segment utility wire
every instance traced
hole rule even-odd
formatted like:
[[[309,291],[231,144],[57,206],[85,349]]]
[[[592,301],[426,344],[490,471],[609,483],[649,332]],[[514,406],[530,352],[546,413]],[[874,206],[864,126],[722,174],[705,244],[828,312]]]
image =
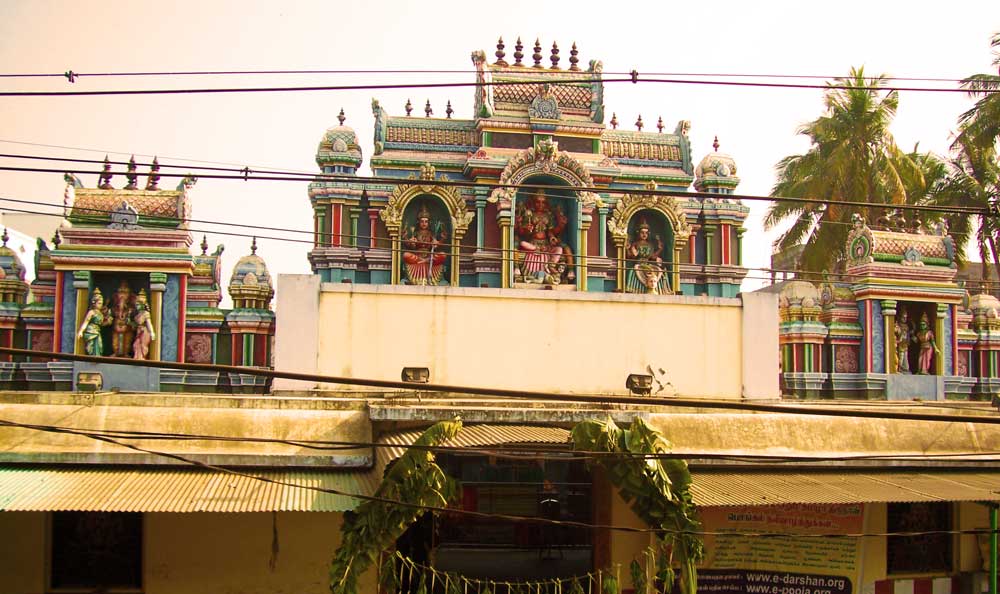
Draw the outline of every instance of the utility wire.
[[[533,459],[556,460],[593,460],[602,458],[623,456],[635,459],[703,459],[765,464],[784,463],[875,461],[911,462],[916,461],[951,460],[958,458],[979,458],[1000,456],[1000,451],[978,451],[901,454],[867,454],[836,456],[741,454],[722,454],[711,452],[622,453],[570,450],[560,450],[558,446],[571,446],[570,441],[563,444],[541,444],[530,447],[519,445],[489,446],[457,446],[409,444],[404,447],[440,453],[478,454],[521,459],[530,454]],[[368,448],[396,449],[402,446],[396,443],[378,442],[271,438],[128,430],[96,429],[25,423],[0,419],[0,426],[62,433],[87,437],[95,435],[119,439],[158,441],[204,441],[233,443],[276,444],[320,451],[347,451]],[[553,455],[545,455],[549,451],[561,452]]]
[[[191,466],[266,483],[324,493],[362,500],[446,514],[450,516],[461,516],[488,519],[572,527],[638,533],[673,534],[684,534],[698,536],[721,536],[786,537],[790,536],[812,538],[852,538],[898,536],[913,536],[933,534],[992,534],[989,529],[908,532],[806,534],[750,531],[686,531],[661,528],[641,528],[625,526],[598,524],[569,520],[558,520],[535,516],[525,516],[493,513],[412,503],[380,496],[349,493],[334,489],[290,482],[239,471],[203,462],[184,456],[129,444],[110,437],[98,435],[86,435],[91,439],[152,455],[174,460]]]
[[[446,74],[477,74],[476,69],[311,69],[236,70],[164,71],[78,72],[71,70],[61,73],[0,73],[0,78],[68,78],[72,78],[127,77],[238,76],[267,75],[346,75],[369,74],[381,75]],[[817,80],[834,80],[844,75],[816,75],[718,72],[714,73],[694,72],[651,72],[646,74],[651,76],[715,78],[759,78]],[[942,82],[962,83],[966,78],[912,77],[883,76],[880,80],[893,81]],[[603,70],[604,75],[628,76],[632,72]]]
[[[424,394],[431,392],[466,394],[535,401],[585,403],[601,406],[614,404],[730,410],[753,412],[858,418],[1000,425],[1000,416],[949,415],[852,410],[813,406],[760,404],[746,402],[674,397],[655,399],[648,397],[604,396],[554,393],[550,392],[410,382],[301,373],[242,366],[128,359],[53,352],[42,352],[26,349],[0,347],[0,354],[33,357],[167,369],[235,373],[319,383],[325,383],[418,391]]]
[[[191,88],[173,89],[145,89],[73,91],[0,91],[0,97],[110,96],[135,95],[165,95],[300,92],[411,89],[516,86],[531,84],[541,85],[547,83],[565,85],[569,84],[616,83],[645,83],[685,85],[727,86],[750,88],[812,89],[827,90],[834,89],[895,92],[969,93],[968,89],[960,88],[911,87],[903,86],[874,86],[828,83],[818,84],[764,82],[754,82],[645,77],[634,70],[628,78],[601,78],[599,74],[594,77],[570,78],[554,81],[493,81],[387,84],[322,85],[304,86]],[[980,93],[991,94],[1000,90],[984,89]]]
[[[350,175],[319,173],[309,180],[300,174],[262,175],[247,170],[233,175],[213,174],[199,174],[198,179],[212,179],[250,181],[288,181],[337,182],[361,185],[372,184],[437,186],[463,188],[485,187],[495,189],[526,189],[555,190],[554,196],[561,196],[558,191],[588,192],[612,195],[636,194],[691,199],[785,202],[903,210],[960,213],[988,216],[998,216],[986,209],[966,207],[939,207],[931,205],[902,204],[792,197],[763,196],[740,194],[723,194],[658,189],[634,188],[629,189],[592,186],[562,186],[550,184],[507,183],[440,179],[430,180],[404,179],[389,177],[359,177]],[[53,173],[100,176],[103,171],[1,166],[0,171],[10,171],[40,173]],[[160,177],[186,178],[189,174],[157,173]],[[115,173],[111,174],[125,176],[125,172]]]

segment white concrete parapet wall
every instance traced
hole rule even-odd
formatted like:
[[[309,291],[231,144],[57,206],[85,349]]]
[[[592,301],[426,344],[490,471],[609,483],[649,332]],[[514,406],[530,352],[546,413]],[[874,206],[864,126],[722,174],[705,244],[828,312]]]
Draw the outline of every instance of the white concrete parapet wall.
[[[626,375],[662,369],[663,396],[723,398],[777,397],[777,305],[772,295],[752,296],[748,302],[730,298],[558,292],[499,289],[337,284],[319,284],[314,275],[280,275],[279,279],[275,363],[277,369],[349,377],[398,380],[403,367],[429,367],[432,383],[452,385],[587,394],[626,394]],[[306,383],[275,380],[275,390],[314,388]],[[357,389],[326,383],[319,388],[333,390]]]

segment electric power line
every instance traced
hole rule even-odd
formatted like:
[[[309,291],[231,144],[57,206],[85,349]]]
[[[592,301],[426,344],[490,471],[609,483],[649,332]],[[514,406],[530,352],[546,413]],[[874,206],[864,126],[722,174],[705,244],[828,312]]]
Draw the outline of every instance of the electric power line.
[[[92,434],[85,436],[91,439],[152,455],[174,460],[191,466],[266,483],[319,492],[371,502],[375,502],[456,516],[460,516],[516,522],[524,522],[580,528],[640,533],[669,534],[684,534],[696,536],[742,536],[765,537],[851,538],[901,536],[914,536],[930,534],[993,534],[991,530],[985,529],[947,530],[906,532],[806,534],[756,531],[687,531],[662,528],[639,528],[627,526],[610,525],[568,520],[558,520],[535,516],[527,516],[481,512],[466,509],[417,504],[379,496],[345,492],[334,489],[290,482],[239,471],[203,462],[184,456],[129,444],[110,437]],[[59,430],[48,430],[25,426],[29,429],[59,433]]]
[[[146,95],[227,94],[237,93],[320,92],[370,90],[415,89],[514,86],[529,84],[543,85],[548,81],[478,81],[470,82],[413,83],[397,84],[312,85],[308,86],[184,88],[176,89],[146,89],[59,91],[0,91],[0,97],[113,96]],[[676,78],[658,78],[641,76],[634,70],[628,78],[585,77],[552,81],[556,84],[629,83],[633,84],[644,83],[683,85],[728,86],[744,88],[768,88],[829,90],[833,89],[896,92],[969,93],[966,88],[887,86],[873,86],[829,83],[817,84],[707,80],[695,80]],[[984,89],[979,93],[992,94],[1000,90]]]
[[[0,346],[0,354],[91,362],[155,368],[248,374],[262,377],[288,379],[312,382],[418,391],[422,393],[435,392],[490,396],[520,400],[585,403],[601,406],[612,404],[633,404],[648,406],[713,409],[805,415],[957,423],[962,422],[975,424],[1000,425],[1000,416],[944,415],[874,411],[847,410],[825,407],[763,404],[747,402],[674,397],[653,400],[649,397],[601,396],[522,390],[409,382],[291,372],[260,368],[217,364],[138,360],[65,353],[44,352]]]

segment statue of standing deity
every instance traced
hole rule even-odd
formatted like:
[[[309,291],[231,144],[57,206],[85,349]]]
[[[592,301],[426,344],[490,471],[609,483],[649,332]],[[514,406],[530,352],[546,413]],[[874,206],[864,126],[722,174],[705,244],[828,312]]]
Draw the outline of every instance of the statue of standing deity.
[[[896,319],[894,331],[896,356],[896,367],[895,372],[901,374],[906,374],[910,373],[909,360],[908,356],[909,352],[909,347],[912,341],[913,331],[912,324],[909,322],[907,312],[901,309]]]
[[[122,280],[112,300],[111,312],[113,316],[112,335],[112,356],[119,357],[129,357],[129,348],[132,343],[135,332],[135,326],[132,319],[134,300],[134,295],[126,280]]]
[[[519,240],[516,261],[522,281],[555,284],[562,280],[551,273],[559,268],[551,266],[563,260],[568,247],[562,243],[561,236],[569,220],[559,206],[551,207],[542,189],[538,189],[527,201],[519,204],[515,216],[514,227]],[[575,279],[575,271],[564,266],[563,270],[568,280]]]
[[[656,235],[653,241],[650,240],[650,226],[644,219],[639,221],[635,237],[626,250],[627,267],[626,292],[635,293],[660,294],[666,294],[670,292],[666,280],[661,256],[665,246],[660,236]]]
[[[90,307],[86,313],[76,336],[83,340],[85,353],[92,356],[103,356],[103,341],[100,328],[110,325],[113,319],[112,315],[104,305],[104,300],[99,288],[95,288],[90,301]]]
[[[402,256],[408,284],[417,285],[436,285],[440,283],[445,262],[447,258],[447,247],[448,233],[441,221],[432,222],[430,212],[424,204],[417,213],[416,227],[411,226],[408,231],[404,233],[401,239],[404,250]]]
[[[935,342],[935,334],[930,328],[927,314],[926,313],[921,316],[918,328],[914,335],[913,339],[919,346],[919,374],[924,375],[930,374],[932,359],[935,352],[940,355],[940,351]]]
[[[141,289],[135,300],[134,315],[132,322],[137,329],[133,343],[133,358],[143,360],[148,359],[150,343],[155,339],[155,332],[152,324],[145,291]]]

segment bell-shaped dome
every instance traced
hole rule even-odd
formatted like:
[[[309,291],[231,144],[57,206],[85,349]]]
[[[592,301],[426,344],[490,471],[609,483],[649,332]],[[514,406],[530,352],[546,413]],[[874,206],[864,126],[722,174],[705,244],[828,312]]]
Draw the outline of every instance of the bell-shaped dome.
[[[254,238],[251,248],[251,254],[244,256],[238,260],[233,270],[228,289],[233,301],[235,309],[247,308],[252,309],[269,309],[271,300],[274,293],[273,282],[264,259],[256,254],[256,238]]]
[[[360,166],[362,159],[362,154],[355,131],[350,127],[343,125],[345,119],[343,109],[338,116],[340,125],[328,129],[324,134],[317,148],[316,161],[321,168],[339,165],[345,165],[355,168]]]
[[[818,289],[811,283],[807,281],[794,280],[786,283],[782,288],[780,292],[779,302],[781,307],[798,306],[810,308],[816,306],[820,301],[820,297]]]
[[[719,143],[717,137],[713,144],[714,151],[706,155],[695,168],[695,187],[697,191],[715,191],[720,188],[725,188],[731,191],[739,182],[737,175],[737,166],[735,161],[730,155],[718,152]]]

